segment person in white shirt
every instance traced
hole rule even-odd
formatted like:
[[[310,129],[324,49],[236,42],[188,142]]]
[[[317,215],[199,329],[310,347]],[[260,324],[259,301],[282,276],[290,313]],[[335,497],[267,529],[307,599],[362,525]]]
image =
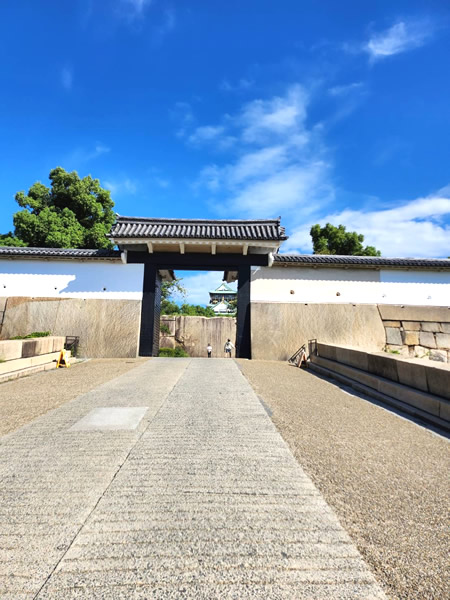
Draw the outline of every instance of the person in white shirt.
[[[206,349],[207,349],[207,354],[208,358],[211,358],[212,356],[212,348],[211,343],[208,343],[208,345]]]
[[[230,339],[228,339],[224,346],[225,357],[227,357],[231,358],[231,352],[235,347],[233,344]]]

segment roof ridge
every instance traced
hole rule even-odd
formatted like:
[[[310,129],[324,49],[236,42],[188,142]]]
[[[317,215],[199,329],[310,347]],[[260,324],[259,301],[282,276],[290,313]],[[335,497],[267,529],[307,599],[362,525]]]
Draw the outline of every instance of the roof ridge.
[[[218,223],[222,224],[247,223],[280,223],[280,218],[264,219],[212,219],[190,218],[172,218],[150,217],[138,217],[118,216],[117,221],[149,221],[163,223],[167,222],[174,223]]]

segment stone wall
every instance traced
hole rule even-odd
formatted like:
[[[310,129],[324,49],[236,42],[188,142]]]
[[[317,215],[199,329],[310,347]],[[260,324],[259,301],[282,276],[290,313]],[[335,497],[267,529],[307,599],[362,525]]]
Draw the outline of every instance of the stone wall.
[[[316,304],[251,302],[252,357],[256,359],[287,360],[299,347],[310,339],[317,339],[324,343],[339,344],[357,347],[367,350],[381,351],[385,344],[385,333],[378,309],[377,304]]]
[[[11,297],[5,299],[3,322],[0,333],[0,339],[6,339],[19,335],[26,335],[35,331],[49,331],[56,336],[78,336],[80,340],[78,355],[85,357],[136,357],[138,350],[141,302],[137,300],[72,299]]]
[[[207,344],[211,343],[213,350],[213,357],[224,357],[223,348],[226,341],[229,338],[235,345],[236,333],[236,319],[232,317],[217,317],[209,318],[205,317],[183,316],[162,316],[160,325],[169,328],[171,334],[165,334],[161,333],[160,342],[160,347],[168,347],[173,348],[177,346],[183,347],[191,357],[205,357]]]
[[[386,350],[406,356],[423,358],[427,357],[432,360],[444,362],[450,362],[450,309],[446,307],[418,307],[394,305],[390,306],[379,306],[380,312],[386,334]]]

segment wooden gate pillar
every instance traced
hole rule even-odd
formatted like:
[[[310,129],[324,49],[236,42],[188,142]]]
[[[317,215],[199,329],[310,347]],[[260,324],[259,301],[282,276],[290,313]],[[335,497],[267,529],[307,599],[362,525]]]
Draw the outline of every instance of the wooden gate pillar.
[[[144,266],[143,291],[141,310],[141,322],[140,329],[139,356],[158,356],[159,348],[160,314],[161,292],[161,278],[158,272],[156,265],[146,263]]]
[[[238,288],[237,311],[236,358],[244,358],[251,359],[251,333],[250,294],[251,266],[239,266],[238,271]]]

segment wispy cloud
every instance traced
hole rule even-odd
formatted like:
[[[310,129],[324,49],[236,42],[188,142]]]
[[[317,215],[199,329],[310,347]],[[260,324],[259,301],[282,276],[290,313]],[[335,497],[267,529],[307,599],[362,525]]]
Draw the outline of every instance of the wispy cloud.
[[[138,182],[127,177],[119,180],[105,180],[103,184],[105,188],[109,189],[113,195],[133,195],[137,193],[138,187]]]
[[[448,222],[450,215],[450,186],[426,197],[416,199],[399,205],[393,208],[377,210],[359,210],[347,209],[320,216],[307,222],[293,232],[286,245],[285,251],[294,250],[310,253],[312,249],[309,228],[316,222],[323,224],[330,222],[335,225],[344,224],[348,230],[360,232],[365,236],[365,244],[373,245],[386,256],[409,257],[419,256],[428,257],[446,257],[450,255],[450,226]]]
[[[219,90],[226,92],[237,92],[244,91],[248,90],[254,86],[255,81],[250,79],[244,78],[240,78],[237,82],[233,84],[227,79],[223,79],[219,86]]]
[[[431,39],[434,32],[434,27],[430,20],[403,20],[397,22],[388,29],[379,33],[374,34],[363,47],[372,60],[378,60],[414,49],[422,46]]]
[[[361,91],[364,87],[364,84],[361,82],[353,82],[353,83],[335,86],[328,89],[328,93],[332,96],[336,97],[340,97],[347,96],[352,93]]]
[[[167,8],[163,13],[162,21],[157,28],[155,34],[155,41],[162,42],[163,38],[168,34],[175,29],[176,23],[176,14],[174,8]]]
[[[234,116],[226,115],[215,133],[214,143],[219,145],[221,140],[231,136],[235,141],[231,148],[232,156],[225,164],[209,164],[202,169],[197,184],[206,188],[216,197],[220,197],[222,201],[213,203],[225,211],[232,210],[241,216],[278,216],[282,210],[296,220],[301,220],[303,214],[309,214],[316,200],[326,204],[334,195],[329,179],[330,166],[321,139],[320,127],[308,127],[306,121],[309,96],[305,88],[296,84],[288,88],[284,94],[266,99],[256,99],[243,105],[240,111]]]
[[[93,148],[85,148],[79,147],[74,150],[66,157],[65,161],[69,166],[69,168],[73,168],[90,161],[96,159],[105,154],[109,153],[111,150],[109,147],[99,142],[97,142]]]
[[[146,9],[152,4],[152,0],[119,0],[120,4],[119,7],[124,15],[131,20],[142,18]]]
[[[60,80],[63,87],[66,91],[71,91],[71,90],[73,86],[73,69],[67,66],[61,70],[60,76]]]

